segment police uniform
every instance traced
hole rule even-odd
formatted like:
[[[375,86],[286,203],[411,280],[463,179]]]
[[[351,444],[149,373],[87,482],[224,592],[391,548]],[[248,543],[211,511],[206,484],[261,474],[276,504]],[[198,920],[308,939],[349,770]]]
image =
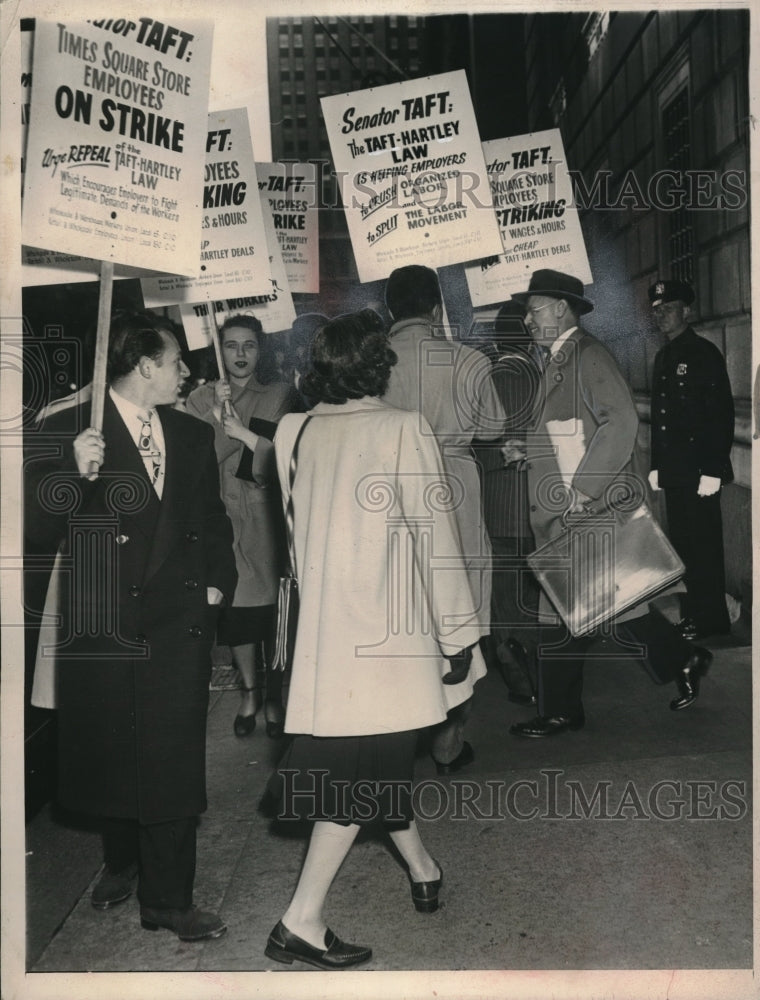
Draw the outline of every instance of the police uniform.
[[[725,599],[725,580],[720,490],[709,496],[700,496],[698,492],[701,476],[719,479],[721,484],[733,481],[730,453],[734,432],[734,403],[724,358],[716,346],[688,327],[659,350],[654,363],[651,405],[651,468],[657,471],[659,488],[664,489],[670,538],[686,567],[685,580],[687,591],[686,618],[693,621],[697,635],[705,635],[729,632],[730,624]],[[689,306],[695,295],[689,285],[679,281],[658,281],[648,290],[652,307],[678,300]]]

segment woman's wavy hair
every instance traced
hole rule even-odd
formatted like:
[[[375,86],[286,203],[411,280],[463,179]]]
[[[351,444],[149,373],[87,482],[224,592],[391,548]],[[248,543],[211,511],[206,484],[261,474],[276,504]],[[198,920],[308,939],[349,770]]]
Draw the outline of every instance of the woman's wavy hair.
[[[377,312],[368,308],[357,312],[336,317],[316,332],[311,347],[311,367],[302,380],[302,391],[311,401],[338,404],[365,396],[378,397],[386,393],[391,369],[398,359],[390,347],[383,320]]]

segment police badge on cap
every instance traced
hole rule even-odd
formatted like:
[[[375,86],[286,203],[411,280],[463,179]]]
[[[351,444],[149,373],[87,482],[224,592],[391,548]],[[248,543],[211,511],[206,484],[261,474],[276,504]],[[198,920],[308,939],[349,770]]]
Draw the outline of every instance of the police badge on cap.
[[[691,304],[694,300],[695,296],[693,289],[688,283],[678,280],[659,280],[649,287],[648,293],[652,307],[656,307],[664,303],[680,301],[687,305]]]

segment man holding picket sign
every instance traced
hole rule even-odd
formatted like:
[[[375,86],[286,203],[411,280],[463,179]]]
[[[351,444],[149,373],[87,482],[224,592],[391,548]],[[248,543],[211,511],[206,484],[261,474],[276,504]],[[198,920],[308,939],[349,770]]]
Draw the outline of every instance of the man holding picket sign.
[[[170,928],[184,942],[219,937],[227,929],[219,916],[193,906],[197,816],[206,809],[205,748],[211,649],[219,604],[233,596],[237,576],[232,549],[232,529],[221,500],[212,429],[174,406],[188,372],[169,321],[150,313],[129,313],[112,320],[108,353],[108,383],[100,431],[89,402],[50,416],[42,431],[57,447],[54,455],[30,461],[27,470],[27,533],[37,541],[63,544],[63,637],[56,647],[59,748],[59,799],[65,807],[101,818],[106,866],[92,893],[92,906],[103,911],[129,898],[137,869],[141,924],[146,929]]]

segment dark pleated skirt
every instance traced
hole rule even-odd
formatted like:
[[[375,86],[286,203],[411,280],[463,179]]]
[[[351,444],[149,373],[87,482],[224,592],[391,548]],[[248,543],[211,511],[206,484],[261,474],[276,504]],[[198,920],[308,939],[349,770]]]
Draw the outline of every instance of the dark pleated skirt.
[[[229,607],[223,609],[220,615],[217,630],[217,642],[222,645],[231,646],[245,645],[267,640],[273,636],[275,621],[275,605],[265,605],[267,606]]]
[[[380,822],[388,829],[405,829],[413,819],[412,795],[414,762],[418,731],[412,730],[399,733],[343,737],[318,737],[296,734],[278,767],[282,782],[282,799],[279,819],[330,821],[343,825]]]

